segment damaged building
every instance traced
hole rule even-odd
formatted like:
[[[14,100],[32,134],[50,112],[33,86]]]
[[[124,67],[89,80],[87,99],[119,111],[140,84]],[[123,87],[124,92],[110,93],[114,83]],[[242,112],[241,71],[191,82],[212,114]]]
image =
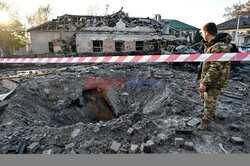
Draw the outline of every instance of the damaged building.
[[[30,33],[32,45],[32,51],[34,54],[75,52],[78,53],[105,52],[128,52],[159,51],[156,45],[147,46],[148,41],[166,40],[170,41],[175,39],[177,37],[168,34],[169,28],[167,23],[162,23],[154,19],[146,18],[132,18],[128,16],[129,15],[121,10],[111,15],[103,16],[91,16],[69,15],[58,16],[57,18],[38,26],[27,29]]]

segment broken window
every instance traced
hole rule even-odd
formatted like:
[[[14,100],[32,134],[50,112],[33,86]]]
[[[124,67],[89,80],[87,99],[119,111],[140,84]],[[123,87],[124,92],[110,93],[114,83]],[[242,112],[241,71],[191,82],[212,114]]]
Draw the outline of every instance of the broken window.
[[[48,45],[49,43],[49,53],[54,53],[54,49],[53,42],[49,42]]]
[[[101,41],[97,40],[99,41],[93,41],[93,52],[102,52],[103,48],[103,41]]]
[[[123,41],[116,41],[115,44],[115,50],[118,52],[124,51],[125,50],[124,43]]]
[[[136,41],[136,51],[143,51],[144,49],[144,42],[142,41]]]

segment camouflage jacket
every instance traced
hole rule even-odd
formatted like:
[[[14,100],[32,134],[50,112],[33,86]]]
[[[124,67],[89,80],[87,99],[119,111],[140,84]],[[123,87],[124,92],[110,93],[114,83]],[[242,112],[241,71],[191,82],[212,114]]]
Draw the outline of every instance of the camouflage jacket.
[[[198,75],[197,80],[201,80],[200,82],[208,88],[214,88],[223,89],[227,87],[230,71],[230,62],[226,61],[224,62],[203,62],[200,68],[199,74]],[[219,34],[213,39],[209,42],[202,41],[205,47],[204,53],[229,53],[231,48],[231,47],[230,43],[232,39],[230,35],[225,33],[220,33],[222,34]]]

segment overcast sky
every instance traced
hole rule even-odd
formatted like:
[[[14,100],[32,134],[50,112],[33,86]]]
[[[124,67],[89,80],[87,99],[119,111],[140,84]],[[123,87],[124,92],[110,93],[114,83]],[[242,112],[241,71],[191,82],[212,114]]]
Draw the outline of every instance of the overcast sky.
[[[208,22],[214,22],[217,24],[225,21],[225,18],[221,16],[224,14],[224,10],[227,6],[231,6],[234,2],[235,3],[239,2],[239,0],[69,0],[65,1],[61,0],[5,0],[6,2],[11,4],[14,9],[18,9],[23,19],[25,18],[25,15],[33,13],[40,5],[46,5],[50,3],[53,9],[54,17],[61,15],[68,14],[82,15],[86,15],[88,10],[89,6],[93,6],[97,5],[99,9],[99,15],[103,15],[105,12],[105,8],[107,4],[109,5],[108,14],[111,14],[121,9],[122,5],[124,11],[129,14],[130,17],[148,17],[153,18],[155,14],[161,14],[163,19],[176,19],[197,27],[198,28],[202,28],[203,25]],[[249,0],[241,0],[242,3],[245,3]]]

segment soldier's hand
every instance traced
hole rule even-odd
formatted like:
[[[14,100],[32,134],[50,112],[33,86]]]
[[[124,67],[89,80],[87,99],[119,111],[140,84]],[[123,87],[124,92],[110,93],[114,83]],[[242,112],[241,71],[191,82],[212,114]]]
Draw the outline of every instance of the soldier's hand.
[[[206,86],[202,84],[201,83],[199,90],[201,93],[202,93],[206,91]]]

